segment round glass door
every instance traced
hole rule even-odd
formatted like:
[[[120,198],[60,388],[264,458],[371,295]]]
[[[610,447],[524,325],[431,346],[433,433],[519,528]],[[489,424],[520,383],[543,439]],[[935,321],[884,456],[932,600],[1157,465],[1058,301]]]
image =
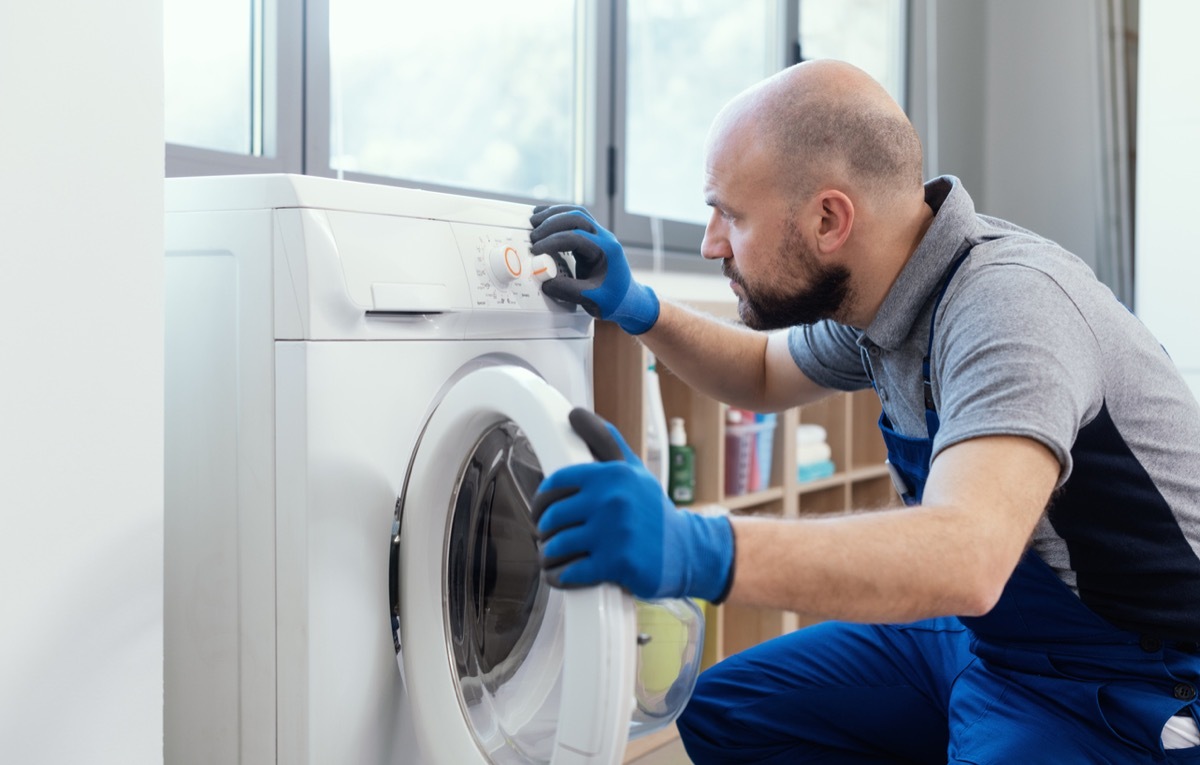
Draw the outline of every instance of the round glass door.
[[[543,581],[529,505],[543,474],[592,457],[568,423],[571,404],[548,384],[528,371],[510,367],[490,367],[471,372],[451,386],[427,423],[412,463],[401,510],[394,577],[399,654],[421,750],[437,764],[468,765],[610,765],[620,762],[630,730],[638,665],[636,613],[633,598],[613,585],[567,590],[552,589]]]
[[[497,762],[549,762],[552,752],[554,719],[558,710],[557,684],[540,690],[528,686],[532,675],[536,679],[548,640],[542,633],[551,592],[542,577],[530,504],[543,475],[531,444],[516,424],[508,420],[488,429],[467,457],[453,502],[446,562],[446,619],[460,703],[479,744],[494,750]],[[549,627],[554,638],[559,630]],[[530,724],[541,717],[541,724]]]

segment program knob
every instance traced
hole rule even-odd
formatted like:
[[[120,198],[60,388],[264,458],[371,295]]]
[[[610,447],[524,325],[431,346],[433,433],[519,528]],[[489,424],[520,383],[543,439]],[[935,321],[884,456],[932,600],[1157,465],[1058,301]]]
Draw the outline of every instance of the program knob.
[[[530,266],[533,278],[540,283],[547,281],[557,276],[557,266],[552,256],[545,254],[533,256]]]
[[[526,265],[519,251],[511,245],[498,245],[491,249],[488,256],[489,266],[494,281],[499,285],[503,286],[525,275]]]

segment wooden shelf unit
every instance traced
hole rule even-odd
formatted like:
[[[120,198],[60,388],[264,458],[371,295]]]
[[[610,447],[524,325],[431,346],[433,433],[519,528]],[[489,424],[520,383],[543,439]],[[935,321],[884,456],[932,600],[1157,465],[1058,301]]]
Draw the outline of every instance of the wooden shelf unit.
[[[877,426],[881,406],[872,390],[834,395],[813,404],[777,414],[769,486],[757,492],[732,496],[725,494],[725,405],[689,387],[660,362],[656,363],[666,418],[683,417],[695,455],[697,491],[694,506],[717,504],[735,513],[788,517],[899,505],[885,462],[887,453]],[[635,452],[645,455],[644,376],[650,356],[639,343],[608,322],[596,323],[594,376],[596,412],[616,425]],[[795,432],[800,424],[818,424],[825,429],[835,469],[834,475],[802,483],[797,480]]]
[[[901,505],[885,465],[886,451],[877,426],[881,406],[873,390],[833,395],[817,403],[777,414],[769,487],[749,494],[728,497],[725,493],[725,405],[689,387],[660,362],[656,364],[666,417],[682,417],[695,452],[696,498],[693,506],[720,505],[734,514],[789,518]],[[597,322],[594,351],[595,410],[617,426],[635,452],[645,456],[645,416],[644,373],[651,359],[641,344],[609,322]],[[727,605],[706,608],[706,638],[702,666],[708,667],[726,657],[770,639],[815,622],[813,618],[791,612]],[[802,483],[797,480],[795,432],[800,423],[824,426],[836,471],[832,476]],[[717,316],[727,315],[728,307],[696,306]],[[630,750],[644,754],[645,745]]]

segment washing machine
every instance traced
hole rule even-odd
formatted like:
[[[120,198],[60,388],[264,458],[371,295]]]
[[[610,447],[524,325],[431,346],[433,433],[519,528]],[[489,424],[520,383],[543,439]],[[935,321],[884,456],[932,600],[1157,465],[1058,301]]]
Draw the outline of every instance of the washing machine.
[[[528,205],[307,176],[255,175],[169,179],[166,186],[165,759],[168,764],[250,763],[454,765],[536,763],[607,765],[621,761],[627,740],[670,723],[690,693],[697,669],[703,621],[687,601],[637,602],[614,585],[561,591],[547,586],[540,570],[529,502],[544,473],[592,457],[566,419],[572,407],[592,405],[592,326],[587,314],[543,297],[537,272],[571,265],[568,259],[533,258],[528,247]]]

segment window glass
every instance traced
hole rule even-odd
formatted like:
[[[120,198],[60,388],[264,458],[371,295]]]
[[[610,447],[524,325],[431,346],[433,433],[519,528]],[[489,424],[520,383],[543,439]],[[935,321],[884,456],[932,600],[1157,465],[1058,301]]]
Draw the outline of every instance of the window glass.
[[[799,0],[799,34],[802,57],[806,60],[828,58],[844,60],[862,69],[879,81],[902,106],[906,105],[905,72],[906,0]]]
[[[260,47],[252,42],[258,26],[254,23],[257,7],[255,0],[164,0],[165,134],[167,142],[245,155],[252,153],[252,98],[255,72],[254,59]]]
[[[625,185],[625,208],[632,214],[704,224],[710,215],[703,201],[704,144],[710,123],[723,105],[742,90],[778,69],[781,39],[777,34],[777,1],[753,0],[733,3],[722,0],[640,0],[628,3],[627,42]]]
[[[411,0],[330,0],[331,91],[330,166],[337,169],[535,198],[573,199],[579,145],[576,130],[581,114],[576,23],[579,3],[560,0],[524,0],[518,4],[484,0],[449,0],[434,3]]]

